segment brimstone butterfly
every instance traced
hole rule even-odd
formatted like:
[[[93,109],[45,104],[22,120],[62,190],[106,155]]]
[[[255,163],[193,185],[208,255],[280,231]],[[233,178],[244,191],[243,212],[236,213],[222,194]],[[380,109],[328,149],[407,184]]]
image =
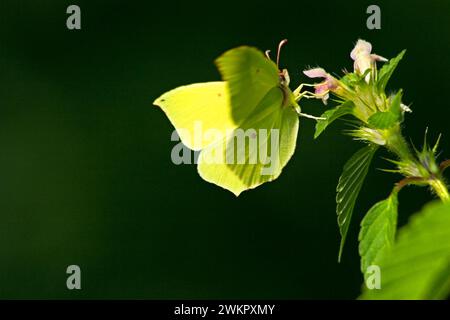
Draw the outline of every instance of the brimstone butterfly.
[[[295,149],[298,129],[300,109],[292,92],[289,88],[289,78],[287,70],[280,71],[278,67],[280,48],[287,41],[283,40],[278,47],[277,65],[269,59],[268,53],[264,54],[256,48],[244,46],[227,51],[215,61],[223,81],[199,83],[179,87],[164,94],[155,100],[154,104],[161,107],[177,131],[182,142],[192,150],[201,150],[198,159],[198,172],[203,179],[229,190],[237,196],[243,191],[254,188],[266,182],[276,179],[293,154]],[[200,129],[206,134],[200,136],[195,131]]]

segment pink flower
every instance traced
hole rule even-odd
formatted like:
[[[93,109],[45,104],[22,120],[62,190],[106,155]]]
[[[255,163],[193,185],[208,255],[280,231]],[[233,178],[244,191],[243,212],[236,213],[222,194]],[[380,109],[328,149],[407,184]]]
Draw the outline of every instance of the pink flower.
[[[323,103],[326,104],[329,97],[329,92],[337,88],[338,86],[338,81],[332,76],[323,69],[321,68],[312,68],[314,69],[304,70],[303,73],[310,78],[324,78],[325,81],[314,85],[316,97],[322,99]]]
[[[378,55],[371,53],[372,49],[372,45],[368,42],[360,39],[357,42],[354,48],[351,52],[350,55],[354,62],[354,69],[355,73],[361,74],[361,75],[365,73],[367,69],[372,68],[372,70],[376,69],[376,61],[384,61],[382,62],[388,61],[387,59]],[[370,73],[365,78],[366,82],[369,82],[370,78]]]

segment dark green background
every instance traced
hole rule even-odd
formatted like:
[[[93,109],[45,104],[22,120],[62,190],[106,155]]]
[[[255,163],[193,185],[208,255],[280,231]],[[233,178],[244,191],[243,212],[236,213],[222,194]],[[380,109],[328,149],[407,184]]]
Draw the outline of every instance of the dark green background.
[[[405,132],[420,146],[426,126],[430,126],[430,138],[443,133],[443,158],[450,155],[449,105],[447,98],[450,88],[450,2],[442,1],[211,1],[200,3],[194,1],[37,1],[1,0],[0,10],[0,298],[356,298],[361,282],[357,249],[358,222],[373,203],[385,197],[398,177],[374,169],[390,167],[383,159],[376,161],[364,187],[355,213],[342,263],[336,263],[339,237],[334,208],[335,187],[343,164],[361,145],[340,134],[346,125],[338,122],[318,140],[312,140],[314,122],[302,118],[297,151],[279,179],[235,198],[232,194],[201,180],[194,166],[174,166],[170,159],[172,126],[163,113],[151,103],[160,94],[179,85],[220,79],[212,61],[225,50],[244,44],[272,50],[283,37],[290,40],[282,55],[282,66],[288,68],[294,85],[306,80],[300,71],[306,67],[319,65],[333,72],[352,68],[349,52],[359,37],[372,42],[376,53],[390,58],[406,47],[407,54],[390,84],[390,90],[404,88],[406,103],[412,103],[413,114],[407,116]],[[432,197],[421,189],[408,188],[400,195],[401,223]],[[82,268],[82,291],[70,291],[65,288],[66,266],[76,264]],[[82,11],[82,31],[68,31],[65,25],[67,5],[79,4]],[[374,2],[382,7],[382,30],[366,30],[366,7]],[[304,112],[319,115],[326,109],[319,102],[307,101],[302,104]]]

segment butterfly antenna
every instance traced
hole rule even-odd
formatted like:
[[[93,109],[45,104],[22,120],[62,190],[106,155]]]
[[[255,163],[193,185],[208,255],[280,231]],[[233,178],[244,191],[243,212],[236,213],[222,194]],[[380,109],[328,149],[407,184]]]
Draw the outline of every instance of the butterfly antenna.
[[[271,60],[270,55],[271,50],[266,50],[265,52],[265,56],[270,60]]]
[[[287,39],[283,39],[282,42],[281,40],[278,46],[277,57],[277,67],[279,67],[279,61],[281,49],[288,41]]]

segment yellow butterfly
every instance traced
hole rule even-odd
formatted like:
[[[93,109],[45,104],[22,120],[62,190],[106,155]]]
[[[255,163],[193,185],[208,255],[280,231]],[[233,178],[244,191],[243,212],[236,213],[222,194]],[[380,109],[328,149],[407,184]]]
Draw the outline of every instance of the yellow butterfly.
[[[276,179],[295,151],[299,120],[300,108],[293,93],[289,88],[289,76],[287,70],[279,71],[278,66],[280,49],[287,40],[283,40],[278,47],[277,65],[269,59],[268,53],[264,54],[256,48],[244,46],[227,51],[215,61],[222,77],[223,81],[199,83],[182,86],[165,93],[154,101],[165,113],[177,131],[182,142],[192,150],[201,150],[198,159],[198,172],[203,179],[220,186],[238,195],[243,191],[254,188],[266,182]]]

